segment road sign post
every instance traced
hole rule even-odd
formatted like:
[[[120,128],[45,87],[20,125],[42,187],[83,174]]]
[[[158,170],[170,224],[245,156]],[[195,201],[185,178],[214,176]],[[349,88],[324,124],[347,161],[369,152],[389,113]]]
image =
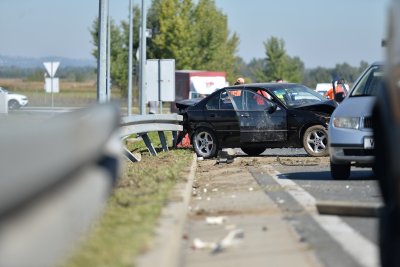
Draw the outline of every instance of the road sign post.
[[[45,81],[45,89],[47,93],[51,92],[52,98],[52,108],[54,108],[54,93],[58,93],[59,91],[59,79],[54,77],[57,70],[60,64],[60,62],[45,62],[43,63],[48,75],[51,78],[46,78]]]

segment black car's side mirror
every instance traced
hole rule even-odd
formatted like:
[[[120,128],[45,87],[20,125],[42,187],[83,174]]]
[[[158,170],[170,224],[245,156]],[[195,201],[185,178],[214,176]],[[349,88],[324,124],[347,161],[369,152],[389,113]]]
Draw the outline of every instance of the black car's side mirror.
[[[339,103],[343,101],[345,97],[344,93],[343,92],[339,92],[335,94],[334,100]]]
[[[271,102],[269,107],[267,109],[268,113],[270,114],[274,113],[277,109],[277,104],[276,104],[272,102]]]

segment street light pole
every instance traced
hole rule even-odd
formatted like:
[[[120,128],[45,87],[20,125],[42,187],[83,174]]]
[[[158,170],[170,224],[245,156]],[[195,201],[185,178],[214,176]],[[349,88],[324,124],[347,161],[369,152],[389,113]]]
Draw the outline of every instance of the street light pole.
[[[133,50],[132,52],[133,46],[133,14],[132,16],[133,11],[132,4],[132,0],[129,0],[129,46],[128,73],[128,116],[131,116],[132,112],[132,68],[133,60],[132,61],[133,54]]]
[[[111,98],[111,79],[110,75],[111,61],[110,53],[111,47],[110,43],[111,41],[111,24],[109,13],[108,11],[107,18],[107,87],[106,91],[107,97],[107,102],[110,102]],[[108,0],[107,7],[109,11],[109,2]]]
[[[107,29],[108,7],[108,0],[99,0],[99,36],[98,53],[97,84],[97,99],[99,103],[103,103],[107,102],[107,48]]]
[[[140,111],[142,115],[146,114],[146,102],[147,98],[146,91],[146,69],[145,71],[146,65],[146,27],[147,29],[146,22],[146,16],[147,18],[146,9],[144,4],[144,0],[142,0],[141,3],[141,20],[140,41],[140,93],[141,91],[140,97],[141,101],[140,102]]]

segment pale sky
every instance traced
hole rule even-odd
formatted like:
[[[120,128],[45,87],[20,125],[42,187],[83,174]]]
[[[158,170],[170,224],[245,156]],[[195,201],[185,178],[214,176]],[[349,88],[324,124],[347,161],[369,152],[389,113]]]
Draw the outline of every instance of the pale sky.
[[[245,0],[215,0],[217,7],[228,16],[228,26],[231,33],[236,32],[240,39],[238,54],[247,62],[253,58],[265,58],[265,51],[263,42],[272,36],[284,39],[287,53],[291,56],[298,56],[305,64],[306,68],[313,68],[318,66],[333,67],[338,63],[346,62],[357,67],[362,59],[369,63],[383,59],[383,50],[381,46],[381,41],[385,36],[386,16],[389,0]],[[0,55],[28,57],[59,56],[80,59],[92,59],[91,52],[93,47],[89,30],[93,21],[98,14],[99,0],[0,0]],[[128,10],[129,0],[110,0],[110,15],[117,21],[128,18]],[[140,0],[134,0],[134,4],[141,4]],[[147,8],[152,1],[146,0]]]

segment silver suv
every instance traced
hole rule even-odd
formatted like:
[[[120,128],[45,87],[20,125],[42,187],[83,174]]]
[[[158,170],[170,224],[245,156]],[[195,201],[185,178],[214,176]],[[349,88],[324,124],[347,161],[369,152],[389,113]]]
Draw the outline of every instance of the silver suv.
[[[349,179],[351,166],[369,167],[373,167],[374,157],[373,149],[374,147],[374,142],[372,126],[372,109],[376,99],[376,94],[381,91],[384,72],[383,71],[383,63],[377,62],[368,67],[361,75],[355,83],[349,94],[335,110],[331,117],[328,129],[330,158],[330,163],[331,175],[333,179]]]

